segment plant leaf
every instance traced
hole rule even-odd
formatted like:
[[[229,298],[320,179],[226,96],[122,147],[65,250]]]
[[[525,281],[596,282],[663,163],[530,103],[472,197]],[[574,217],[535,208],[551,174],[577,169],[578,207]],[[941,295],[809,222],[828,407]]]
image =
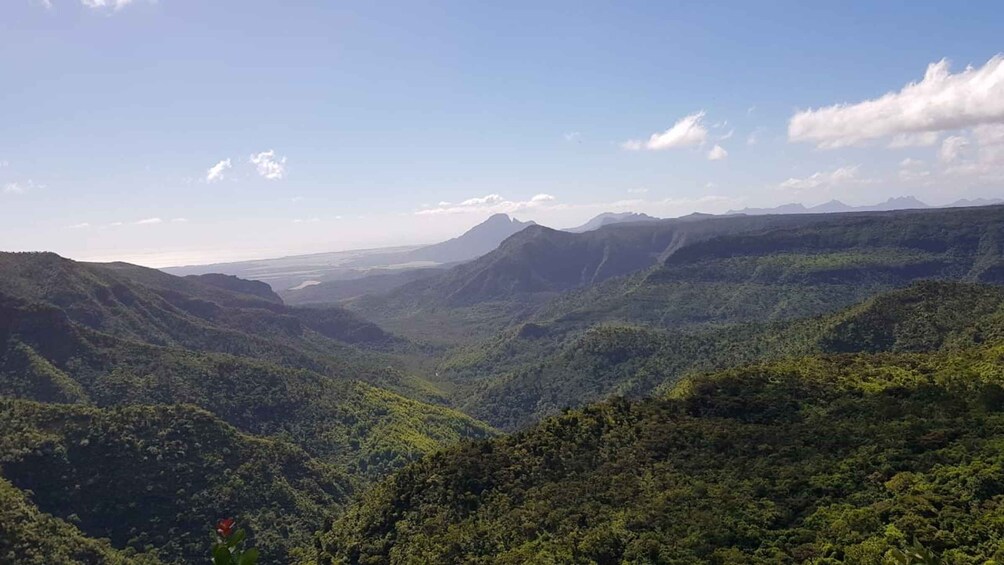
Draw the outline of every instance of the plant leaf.
[[[238,565],[256,565],[258,560],[259,554],[259,550],[252,548],[245,551],[240,557]]]

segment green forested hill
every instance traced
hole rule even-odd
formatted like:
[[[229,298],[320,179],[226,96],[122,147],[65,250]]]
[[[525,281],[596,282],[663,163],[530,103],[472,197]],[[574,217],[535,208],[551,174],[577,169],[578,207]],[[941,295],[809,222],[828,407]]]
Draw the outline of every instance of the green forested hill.
[[[933,354],[863,354],[796,359],[687,379],[667,396],[638,402],[613,401],[566,413],[513,436],[458,447],[414,463],[374,489],[325,535],[320,563],[770,563],[832,563],[881,564],[887,551],[915,538],[942,555],[945,563],[994,563],[1004,559],[1000,524],[1004,514],[1004,368],[1000,346]]]
[[[832,314],[764,324],[748,323],[686,331],[669,331],[651,327],[605,324],[582,331],[561,323],[525,325],[483,345],[460,350],[443,367],[444,372],[467,384],[458,395],[461,408],[503,429],[516,430],[559,410],[616,395],[637,398],[668,385],[689,372],[721,369],[755,361],[823,353],[898,351],[930,351],[945,347],[965,347],[1003,338],[1004,288],[991,285],[929,281],[879,295],[856,306]]]
[[[85,563],[97,565],[117,565],[134,564],[157,565],[161,562],[149,554],[136,554],[130,551],[118,551],[112,548],[108,542],[89,538],[70,524],[42,512],[28,500],[25,493],[0,477],[0,562],[30,565],[50,565],[56,563]]]
[[[254,543],[263,549],[270,563],[287,563],[293,550],[310,542],[312,533],[330,519],[347,500],[353,488],[353,480],[338,468],[311,460],[302,450],[283,442],[246,436],[204,411],[188,406],[137,406],[111,410],[0,399],[0,467],[6,480],[26,492],[32,492],[31,501],[44,511],[73,524],[91,538],[108,538],[114,547],[157,552],[165,563],[195,562],[204,559],[210,527],[221,517],[234,515],[250,530]],[[9,517],[0,527],[26,527],[17,517]],[[8,489],[1,492],[14,503],[18,495]],[[98,546],[80,542],[81,547]]]
[[[488,427],[446,407],[422,403],[355,379],[366,373],[352,371],[352,363],[339,373],[297,368],[295,355],[282,365],[250,357],[159,346],[97,332],[68,319],[63,309],[47,304],[29,304],[0,296],[0,345],[0,394],[45,402],[75,402],[100,406],[189,403],[202,407],[246,432],[288,438],[322,460],[347,465],[350,471],[372,477],[435,448],[465,437],[482,437],[491,432]]]
[[[491,427],[442,405],[443,393],[425,380],[391,366],[400,341],[353,314],[337,308],[291,309],[257,284],[223,277],[177,277],[125,264],[93,265],[72,262],[51,254],[0,254],[0,477],[11,483],[9,503],[21,511],[3,517],[13,543],[38,537],[43,527],[69,535],[65,551],[52,544],[39,546],[31,559],[60,563],[70,551],[90,552],[84,562],[111,562],[124,556],[93,540],[107,537],[118,550],[153,551],[165,562],[190,562],[204,558],[214,520],[236,513],[270,563],[288,563],[296,548],[310,543],[314,531],[338,512],[351,490],[425,454],[467,438],[493,435]],[[51,514],[30,524],[20,522],[40,512]]]

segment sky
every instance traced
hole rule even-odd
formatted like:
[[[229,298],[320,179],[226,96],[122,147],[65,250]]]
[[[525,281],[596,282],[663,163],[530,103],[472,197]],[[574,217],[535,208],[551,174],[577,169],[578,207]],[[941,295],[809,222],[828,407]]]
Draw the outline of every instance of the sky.
[[[1004,9],[1000,2],[593,2],[589,1],[421,2],[202,0],[3,0],[0,4],[0,251],[49,250],[79,260],[124,260],[157,267],[441,241],[499,212],[557,228],[574,226],[603,211],[639,211],[662,217],[797,202],[813,205],[835,198],[856,206],[908,194],[937,205],[963,198],[1004,197]]]

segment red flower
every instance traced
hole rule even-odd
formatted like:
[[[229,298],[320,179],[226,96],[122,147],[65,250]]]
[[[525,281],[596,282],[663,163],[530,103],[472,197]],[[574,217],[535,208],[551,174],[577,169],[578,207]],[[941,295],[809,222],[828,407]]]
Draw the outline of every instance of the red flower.
[[[216,527],[216,531],[219,536],[223,538],[228,538],[231,534],[236,521],[232,518],[227,518],[219,520]]]

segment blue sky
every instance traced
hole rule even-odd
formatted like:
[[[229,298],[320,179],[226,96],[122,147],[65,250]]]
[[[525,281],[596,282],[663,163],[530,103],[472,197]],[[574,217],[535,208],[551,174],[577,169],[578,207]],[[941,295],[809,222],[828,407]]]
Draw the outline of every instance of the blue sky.
[[[556,227],[575,225],[602,211],[636,210],[662,216],[800,201],[811,204],[837,198],[857,205],[909,193],[936,204],[963,198],[1004,196],[1004,64],[995,56],[1004,51],[1004,9],[997,2],[885,2],[881,3],[751,2],[441,2],[110,0],[4,0],[0,19],[0,250],[51,250],[78,259],[123,259],[156,266],[434,241],[450,237],[499,210]]]

